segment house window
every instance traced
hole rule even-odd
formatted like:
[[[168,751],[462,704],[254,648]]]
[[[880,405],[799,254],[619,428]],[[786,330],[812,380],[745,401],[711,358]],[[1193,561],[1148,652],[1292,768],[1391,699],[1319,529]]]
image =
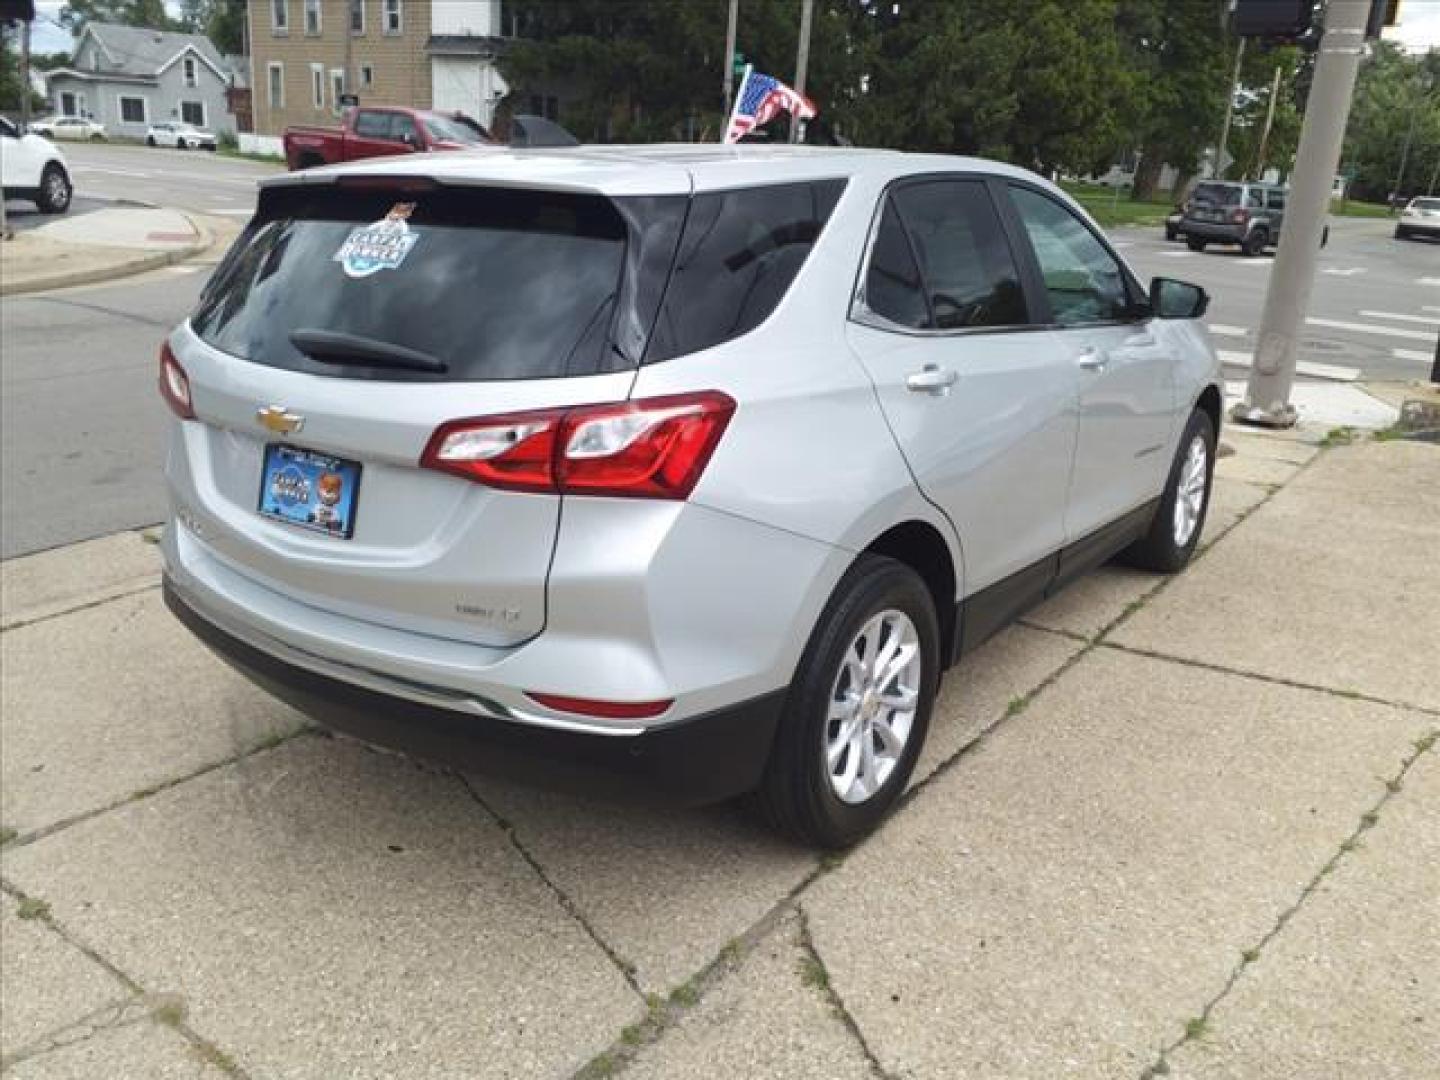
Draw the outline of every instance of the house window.
[[[271,8],[272,16],[272,32],[277,35],[288,34],[288,0],[272,0]]]
[[[144,98],[121,96],[119,100],[121,122],[125,123],[142,124],[146,122],[146,103]]]
[[[197,101],[181,100],[180,105],[180,117],[182,121],[202,128],[206,127],[206,113],[204,101]]]
[[[268,104],[273,109],[279,109],[284,108],[285,103],[283,69],[283,62],[271,62],[268,66]]]
[[[345,73],[343,69],[330,69],[331,89],[331,102],[333,111],[337,116],[341,110],[341,97],[346,93],[345,82]]]
[[[323,64],[311,64],[310,69],[312,89],[312,104],[315,109],[323,109],[325,104],[325,73]]]
[[[362,88],[369,88],[373,87],[374,81],[374,69],[372,65],[366,64],[361,67],[361,84]]]
[[[320,0],[304,0],[305,34],[310,35],[319,35],[322,29]]]
[[[77,115],[76,95],[72,92],[62,92],[60,96],[60,111],[62,115],[68,117]]]
[[[350,0],[350,30],[352,34],[363,35],[365,31],[365,13],[364,0]]]
[[[403,29],[402,0],[383,0],[384,33],[389,34],[400,34]]]
[[[187,56],[183,61],[183,68],[184,86],[192,88],[198,86],[196,58]]]

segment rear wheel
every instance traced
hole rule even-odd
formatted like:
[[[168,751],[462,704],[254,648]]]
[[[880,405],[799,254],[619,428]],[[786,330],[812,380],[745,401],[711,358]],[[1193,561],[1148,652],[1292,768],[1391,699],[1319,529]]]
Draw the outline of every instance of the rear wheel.
[[[1178,239],[1178,233],[1174,227],[1166,225],[1165,230],[1165,239],[1172,242]]]
[[[149,147],[154,147],[157,145],[155,139],[153,135],[147,135],[146,140],[146,145]]]
[[[1394,235],[1395,238],[1401,240],[1405,240],[1409,239],[1410,235],[1409,231],[1403,227],[1397,225]]]
[[[939,674],[939,628],[934,603],[924,581],[911,568],[888,558],[864,555],[845,574],[817,624],[800,662],[755,804],[773,826],[809,844],[831,848],[848,847],[876,827],[903,792],[925,740]]]
[[[1202,252],[1206,249],[1207,241],[1198,237],[1190,236],[1186,238],[1187,245],[1190,250],[1197,252]]]
[[[73,192],[72,186],[66,171],[58,164],[53,162],[45,166],[35,203],[42,213],[55,214],[64,212],[70,204]]]
[[[324,160],[320,155],[310,153],[300,155],[297,165],[297,168],[302,170],[321,166],[325,164]]]
[[[1155,516],[1147,533],[1122,553],[1121,559],[1133,566],[1165,572],[1177,571],[1187,564],[1198,545],[1208,508],[1214,461],[1215,430],[1209,414],[1197,408],[1191,415],[1183,435]]]
[[[1256,228],[1248,235],[1242,243],[1242,249],[1245,255],[1253,257],[1261,255],[1268,245],[1269,241],[1268,231],[1263,228]]]

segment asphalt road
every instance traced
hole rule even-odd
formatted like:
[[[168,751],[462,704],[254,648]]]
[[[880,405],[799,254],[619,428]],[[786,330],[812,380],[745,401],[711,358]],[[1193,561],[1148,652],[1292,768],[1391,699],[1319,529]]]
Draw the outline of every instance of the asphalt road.
[[[111,285],[6,299],[0,305],[0,339],[5,343],[0,371],[0,556],[4,558],[159,521],[166,513],[161,480],[164,412],[154,388],[157,349],[164,335],[191,310],[209,267],[192,263]],[[1309,305],[1312,317],[1324,321],[1308,327],[1301,359],[1357,369],[1369,378],[1416,379],[1428,373],[1440,316],[1440,243],[1395,242],[1388,221],[1338,219]],[[253,207],[255,180],[273,168],[204,154],[130,147],[83,145],[68,149],[83,197],[144,201],[242,217]],[[1220,249],[1198,254],[1164,241],[1158,230],[1116,230],[1113,237],[1139,273],[1188,279],[1206,287],[1214,297],[1209,319],[1218,349],[1237,358],[1252,351],[1274,258],[1247,259]]]

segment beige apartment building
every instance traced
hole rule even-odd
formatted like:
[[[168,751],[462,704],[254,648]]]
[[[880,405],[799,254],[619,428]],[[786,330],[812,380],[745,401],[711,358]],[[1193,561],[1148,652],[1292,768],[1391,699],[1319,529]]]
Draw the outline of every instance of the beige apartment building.
[[[337,125],[344,95],[354,95],[363,104],[385,104],[461,111],[488,125],[508,89],[494,62],[504,43],[501,0],[252,0],[247,4],[254,133],[241,136],[242,150],[281,153],[280,137],[287,126],[302,124]]]

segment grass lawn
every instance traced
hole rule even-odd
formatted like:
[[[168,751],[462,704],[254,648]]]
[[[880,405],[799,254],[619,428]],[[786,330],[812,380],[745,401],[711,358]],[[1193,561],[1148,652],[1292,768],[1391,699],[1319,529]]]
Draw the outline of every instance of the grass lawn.
[[[1369,218],[1388,218],[1393,216],[1389,208],[1385,205],[1352,200],[1331,200],[1331,213],[1338,216]]]
[[[1078,200],[1102,227],[1129,226],[1160,226],[1174,207],[1168,193],[1158,194],[1150,201],[1137,201],[1130,198],[1128,192],[1122,188],[1118,201],[1114,189],[1100,185],[1066,182],[1061,187]]]

